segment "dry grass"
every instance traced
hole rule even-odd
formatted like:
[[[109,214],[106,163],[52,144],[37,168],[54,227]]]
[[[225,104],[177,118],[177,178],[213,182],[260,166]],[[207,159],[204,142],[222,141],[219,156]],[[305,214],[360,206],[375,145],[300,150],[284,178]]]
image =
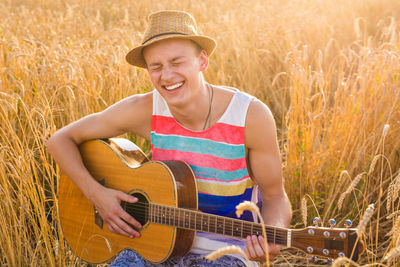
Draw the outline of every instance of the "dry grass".
[[[0,238],[0,265],[18,266],[33,265],[60,266],[73,265],[79,262],[66,247],[57,217],[57,179],[59,171],[45,149],[45,140],[57,129],[87,114],[96,112],[129,95],[151,90],[151,84],[145,71],[131,67],[124,60],[125,53],[141,40],[147,13],[161,9],[176,9],[189,11],[196,17],[201,31],[217,39],[218,45],[217,51],[205,76],[211,83],[232,85],[253,94],[268,104],[276,117],[284,166],[285,186],[294,208],[293,228],[302,226],[300,207],[301,200],[307,193],[317,205],[308,207],[308,221],[319,212],[324,223],[334,216],[339,224],[349,217],[357,224],[367,206],[374,202],[376,209],[365,231],[365,241],[368,247],[360,263],[397,265],[399,227],[396,219],[399,214],[400,116],[400,2],[396,0],[327,0],[235,1],[217,0],[191,1],[187,0],[149,1],[145,0],[127,1],[2,0],[0,4]],[[276,262],[286,264],[312,265],[302,254],[284,250],[285,257],[278,257]],[[342,199],[343,204],[340,210],[337,204],[342,195],[351,185],[351,189]],[[150,147],[140,139],[130,136],[148,151]],[[354,183],[356,176],[362,173],[362,177]]]

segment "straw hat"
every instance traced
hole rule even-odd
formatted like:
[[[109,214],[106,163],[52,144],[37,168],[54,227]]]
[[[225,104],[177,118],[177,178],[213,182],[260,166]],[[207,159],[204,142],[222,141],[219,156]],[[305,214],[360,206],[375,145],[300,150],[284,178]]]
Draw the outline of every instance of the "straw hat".
[[[143,38],[142,44],[131,50],[126,56],[126,60],[131,64],[139,67],[146,68],[146,64],[142,52],[145,47],[158,41],[166,39],[177,38],[181,38],[191,40],[195,42],[203,49],[207,52],[208,56],[211,56],[216,46],[216,41],[210,37],[199,35],[197,32],[195,19],[188,13],[181,11],[160,11],[149,15],[149,24]]]

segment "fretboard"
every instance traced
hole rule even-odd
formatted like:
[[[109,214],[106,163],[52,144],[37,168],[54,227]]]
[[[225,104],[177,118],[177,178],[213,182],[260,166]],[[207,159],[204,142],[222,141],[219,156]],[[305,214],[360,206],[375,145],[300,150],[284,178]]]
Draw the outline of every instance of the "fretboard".
[[[262,224],[226,217],[185,209],[166,206],[152,203],[149,207],[148,212],[148,219],[154,223],[178,227],[181,228],[210,233],[241,238],[243,239],[250,235],[262,235]],[[265,227],[267,235],[268,242],[271,243],[283,245],[287,245],[287,240],[288,230],[283,228],[268,226]]]

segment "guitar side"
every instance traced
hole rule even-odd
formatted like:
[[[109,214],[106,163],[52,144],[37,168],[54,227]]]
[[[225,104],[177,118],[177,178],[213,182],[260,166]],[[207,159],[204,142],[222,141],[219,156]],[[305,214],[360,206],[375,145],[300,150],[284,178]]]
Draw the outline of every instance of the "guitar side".
[[[78,187],[63,173],[60,180],[59,203],[60,219],[64,235],[72,250],[82,259],[91,263],[101,263],[109,260],[126,247],[134,250],[147,260],[154,263],[160,263],[173,256],[185,255],[191,248],[195,235],[194,231],[147,222],[143,226],[140,237],[132,239],[119,235],[110,232],[106,225],[102,225],[100,216],[96,214],[94,206],[82,193]],[[107,187],[129,193],[138,193],[145,197],[148,201],[174,207],[179,207],[197,210],[197,190],[193,173],[187,164],[178,161],[156,162],[145,162],[146,158],[140,150],[133,150],[129,145],[136,146],[132,143],[128,144],[126,139],[122,145],[116,138],[107,140],[96,140],[83,143],[79,148],[85,165],[93,177]]]

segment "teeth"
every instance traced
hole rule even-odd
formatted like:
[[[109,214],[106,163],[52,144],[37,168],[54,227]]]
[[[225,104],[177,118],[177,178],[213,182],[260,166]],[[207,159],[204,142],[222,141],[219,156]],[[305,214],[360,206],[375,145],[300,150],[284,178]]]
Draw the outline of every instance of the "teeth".
[[[178,83],[170,86],[166,86],[164,87],[168,90],[172,90],[177,88],[183,85],[183,82],[180,83]]]

